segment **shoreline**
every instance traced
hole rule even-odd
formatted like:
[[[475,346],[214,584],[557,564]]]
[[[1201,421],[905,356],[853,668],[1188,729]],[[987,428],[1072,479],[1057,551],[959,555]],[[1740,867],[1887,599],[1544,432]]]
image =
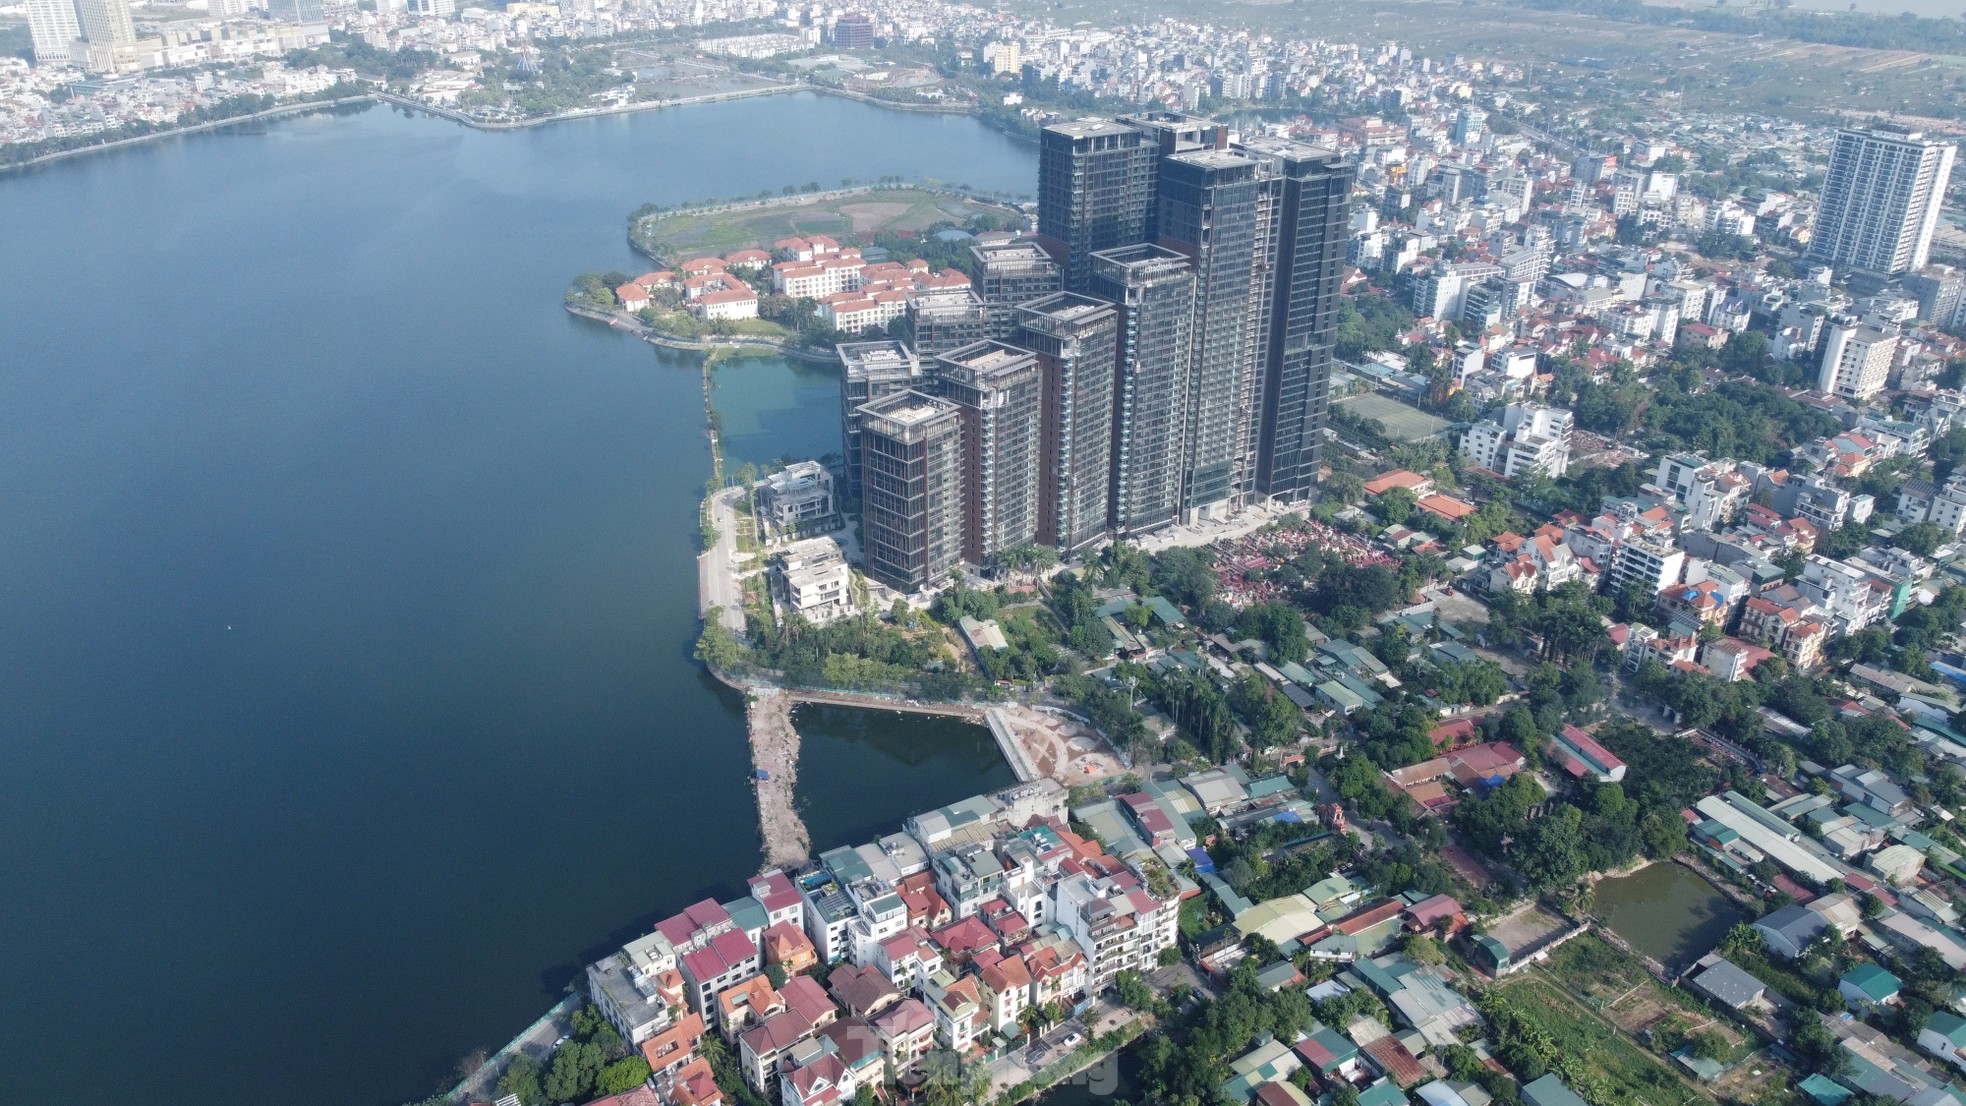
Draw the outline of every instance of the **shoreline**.
[[[814,364],[829,365],[838,363],[836,356],[829,356],[775,339],[737,336],[723,336],[708,340],[685,339],[649,327],[620,312],[610,313],[568,302],[564,307],[567,312],[578,317],[606,324],[612,329],[628,333],[652,345],[680,351],[713,354],[726,350],[777,354]]]
[[[550,124],[641,113],[646,111],[801,92],[840,97],[891,110],[971,116],[1013,138],[1025,138],[996,124],[972,106],[904,103],[822,86],[793,83],[664,101],[647,101],[594,110],[577,110],[510,122],[489,122],[475,119],[456,110],[423,103],[379,89],[369,94],[322,101],[296,101],[247,115],[183,126],[46,153],[22,162],[0,165],[0,176],[75,157],[205,132],[228,126],[353,104],[382,102],[478,130],[490,132],[516,131]]]
[[[250,114],[162,130],[148,134],[110,140],[47,153],[25,161],[0,165],[0,176],[75,157],[118,149],[164,139],[206,132],[225,127],[319,110],[372,102],[381,98],[380,94],[373,93],[330,100],[297,101]]]

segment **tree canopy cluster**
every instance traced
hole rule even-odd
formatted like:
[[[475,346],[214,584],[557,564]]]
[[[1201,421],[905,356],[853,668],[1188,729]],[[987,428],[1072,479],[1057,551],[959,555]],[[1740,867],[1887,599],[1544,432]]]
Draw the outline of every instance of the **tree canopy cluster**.
[[[549,1064],[544,1066],[523,1052],[511,1060],[495,1086],[500,1096],[516,1095],[523,1106],[545,1106],[549,1103],[581,1102],[595,1097],[621,1093],[643,1083],[651,1073],[646,1059],[627,1044],[592,1005],[583,1005],[572,1017],[573,1035],[555,1051]]]

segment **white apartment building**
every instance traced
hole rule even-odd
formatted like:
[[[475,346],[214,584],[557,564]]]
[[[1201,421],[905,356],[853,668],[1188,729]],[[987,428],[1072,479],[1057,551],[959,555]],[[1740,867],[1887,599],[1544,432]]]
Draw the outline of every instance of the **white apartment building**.
[[[1681,527],[1687,530],[1709,531],[1718,529],[1730,522],[1750,500],[1752,483],[1736,473],[1732,462],[1712,463],[1695,453],[1663,456],[1652,482],[1686,508]]]
[[[1511,479],[1532,474],[1554,478],[1567,472],[1573,419],[1569,410],[1536,405],[1507,405],[1495,416],[1471,426],[1463,438],[1461,449],[1473,464]]]
[[[836,293],[861,289],[865,262],[858,257],[833,256],[811,262],[781,262],[774,266],[774,290],[794,299],[808,298],[817,300]]]
[[[1095,991],[1111,983],[1120,970],[1152,970],[1162,949],[1173,947],[1178,939],[1178,901],[1162,901],[1143,888],[1123,889],[1115,879],[1098,879],[1081,872],[1060,881],[1053,888],[1056,921],[1071,933],[1090,961],[1088,987]]]
[[[1838,267],[1895,275],[1924,268],[1956,154],[1956,147],[1904,128],[1880,127],[1871,130],[1847,129],[1840,131],[1833,148],[1808,252],[1809,258]]]
[[[1896,515],[1910,523],[1929,522],[1956,536],[1966,529],[1966,473],[1951,476],[1943,488],[1935,488],[1927,481],[1915,479],[1906,480],[1900,488]]]
[[[1829,615],[1840,636],[1847,636],[1889,618],[1892,592],[1889,587],[1861,568],[1812,553],[1806,558],[1802,579],[1797,586]]]
[[[1872,326],[1838,322],[1830,327],[1822,342],[1822,357],[1817,389],[1826,394],[1853,400],[1868,400],[1885,386],[1897,349],[1899,338]]]
[[[823,624],[852,614],[855,608],[850,569],[838,544],[829,536],[795,542],[780,553],[775,580],[780,599],[789,610],[815,624]]]
[[[1667,542],[1631,537],[1618,545],[1612,570],[1613,590],[1619,593],[1636,588],[1641,595],[1655,596],[1662,590],[1681,581],[1687,557],[1686,552]]]

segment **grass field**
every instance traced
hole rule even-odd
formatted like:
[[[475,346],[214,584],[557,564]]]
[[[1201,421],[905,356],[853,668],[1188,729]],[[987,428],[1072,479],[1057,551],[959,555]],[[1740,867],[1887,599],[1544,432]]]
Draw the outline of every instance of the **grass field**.
[[[900,187],[833,197],[792,196],[772,202],[707,213],[656,214],[642,224],[647,237],[660,251],[678,261],[705,254],[721,255],[745,247],[769,248],[776,240],[797,235],[824,235],[868,234],[886,230],[901,232],[919,231],[938,223],[966,224],[978,215],[1012,216],[1013,210],[999,205],[917,188]]]
[[[1627,1037],[1591,1013],[1563,989],[1533,970],[1512,978],[1499,985],[1518,1009],[1561,1043],[1581,1075],[1602,1090],[1602,1096],[1591,1098],[1603,1106],[1701,1106],[1714,1100]]]
[[[1449,428],[1450,423],[1411,406],[1377,393],[1363,393],[1339,400],[1338,404],[1354,416],[1379,421],[1384,427],[1386,436],[1395,442],[1408,443],[1436,436]]]
[[[1685,991],[1668,987],[1652,976],[1636,958],[1615,948],[1591,933],[1560,945],[1538,971],[1577,1000],[1637,1040],[1677,1041],[1697,1032],[1716,1032],[1743,1059],[1709,1089],[1718,1096],[1740,1102],[1777,1106],[1795,1099],[1790,1090],[1797,1075],[1760,1050],[1761,1040],[1726,1017],[1714,1013]]]

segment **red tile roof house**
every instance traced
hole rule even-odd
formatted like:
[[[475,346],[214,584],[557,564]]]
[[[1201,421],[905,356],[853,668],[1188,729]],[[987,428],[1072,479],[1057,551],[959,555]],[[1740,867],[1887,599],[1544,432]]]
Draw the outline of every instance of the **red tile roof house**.
[[[739,1039],[741,1064],[746,1082],[755,1090],[764,1093],[775,1083],[781,1061],[795,1046],[811,1037],[815,1031],[812,1024],[800,1014],[787,1010],[776,1015],[744,1033]]]
[[[1430,930],[1445,922],[1451,935],[1468,924],[1461,904],[1451,896],[1439,894],[1409,906],[1405,912],[1407,928],[1416,932]]]
[[[632,312],[637,312],[650,306],[650,293],[638,283],[630,282],[615,288],[615,296],[625,310]]]
[[[835,1054],[822,1052],[803,1065],[785,1069],[779,1077],[780,1100],[783,1106],[835,1106],[844,1101],[850,1101],[855,1084],[844,1063]]]
[[[795,924],[789,921],[775,923],[766,929],[761,938],[766,963],[780,965],[787,973],[800,973],[817,964],[817,953],[809,937]]]
[[[1381,495],[1395,487],[1404,487],[1419,498],[1432,493],[1433,483],[1430,479],[1407,470],[1392,470],[1366,482],[1363,487],[1367,495],[1374,497]]]
[[[661,1101],[653,1089],[644,1084],[628,1091],[595,1100],[587,1106],[661,1106]]]
[[[722,1106],[725,1100],[721,1090],[716,1083],[708,1058],[698,1057],[666,1079],[668,1106]]]
[[[935,1038],[935,1017],[919,999],[910,997],[887,1009],[872,1019],[873,1027],[882,1039],[890,1065],[889,1076],[896,1079],[915,1070],[921,1059],[933,1045]]]
[[[973,916],[960,920],[929,935],[936,945],[943,949],[951,967],[965,964],[979,951],[999,947],[999,938],[981,921]]]
[[[828,987],[834,997],[852,1016],[866,1018],[874,1016],[899,1002],[901,995],[889,978],[878,969],[871,966],[854,966],[847,963],[835,969],[828,977]]]
[[[1586,732],[1573,724],[1566,723],[1552,740],[1550,749],[1566,772],[1579,779],[1588,774],[1600,782],[1619,782],[1625,777],[1627,766]]]
[[[658,1076],[681,1068],[697,1057],[698,1049],[705,1034],[705,1023],[699,1015],[691,1013],[678,1020],[674,1025],[650,1038],[641,1045],[642,1052],[652,1071]]]
[[[804,1017],[817,1029],[824,1029],[835,1021],[839,1014],[837,1006],[820,985],[810,976],[799,975],[789,979],[779,993],[786,1007]]]
[[[696,310],[707,320],[757,318],[759,299],[756,293],[747,288],[705,292],[695,300]]]
[[[707,1013],[714,1011],[714,997],[720,991],[762,971],[762,960],[758,947],[744,930],[738,929],[727,910],[713,900],[706,899],[658,923],[656,928],[679,953],[679,964],[687,985],[685,997],[691,1009]]]
[[[772,261],[772,255],[762,250],[754,249],[743,249],[727,254],[724,259],[726,266],[731,269],[740,269],[761,270],[768,267]]]
[[[781,997],[764,976],[759,974],[720,992],[717,998],[717,1018],[721,1033],[727,1042],[735,1043],[738,1034],[784,1011],[786,1007]]]

